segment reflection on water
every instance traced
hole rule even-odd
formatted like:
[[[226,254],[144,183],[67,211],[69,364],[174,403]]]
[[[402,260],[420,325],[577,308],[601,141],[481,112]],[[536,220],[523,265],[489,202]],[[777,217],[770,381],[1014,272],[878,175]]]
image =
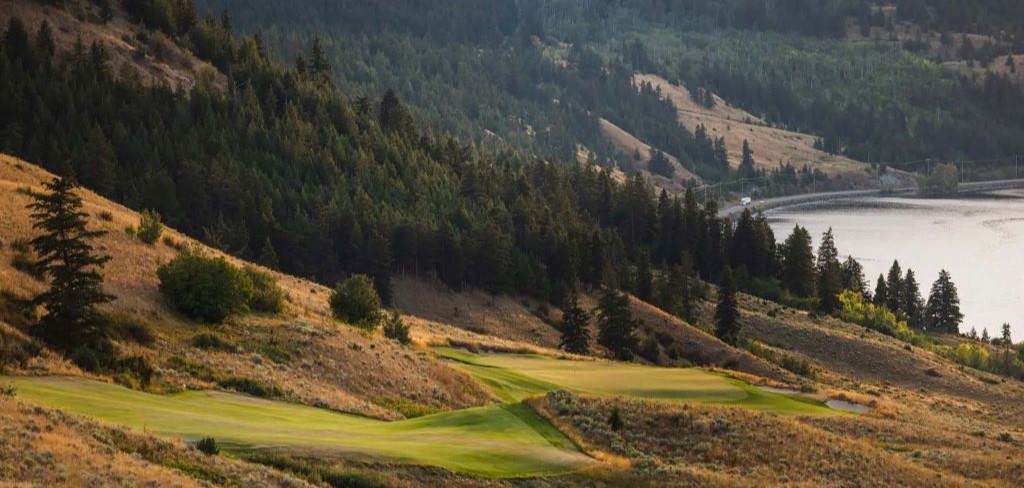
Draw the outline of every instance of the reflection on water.
[[[1011,322],[1015,340],[1024,339],[1024,190],[1010,190],[954,199],[930,199],[874,197],[811,203],[777,209],[766,213],[780,243],[797,224],[807,228],[817,243],[822,233],[832,227],[842,257],[851,254],[862,263],[872,288],[878,275],[886,273],[893,260],[898,259],[903,269],[913,268],[925,298],[940,269],[945,268],[950,272],[959,289],[965,321],[960,329],[967,332],[973,325],[979,332],[986,327],[991,335],[997,334],[1002,323]]]

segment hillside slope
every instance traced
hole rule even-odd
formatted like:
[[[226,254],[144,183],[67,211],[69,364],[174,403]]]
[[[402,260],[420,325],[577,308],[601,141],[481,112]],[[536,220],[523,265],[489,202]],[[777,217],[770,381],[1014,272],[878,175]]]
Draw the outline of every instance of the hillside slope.
[[[769,170],[785,163],[801,168],[805,163],[808,167],[819,169],[829,174],[863,175],[867,165],[843,156],[829,154],[814,148],[815,136],[772,127],[763,120],[744,110],[733,106],[717,95],[713,95],[716,103],[712,109],[696,104],[685,87],[673,84],[658,75],[641,73],[634,76],[634,83],[648,83],[660,90],[678,109],[680,123],[693,132],[702,124],[712,137],[724,137],[731,165],[736,168],[742,159],[742,143],[747,140],[753,152],[756,165]]]
[[[401,418],[393,406],[408,403],[430,409],[447,409],[483,404],[489,395],[458,373],[423,354],[337,324],[330,317],[327,307],[329,288],[284,274],[274,273],[287,295],[286,312],[279,317],[249,316],[235,318],[220,326],[199,326],[176,315],[160,297],[156,272],[158,265],[171,259],[182,245],[199,246],[210,254],[225,256],[173,230],[165,229],[163,241],[149,247],[124,230],[139,223],[139,214],[86,190],[82,196],[91,227],[109,232],[96,243],[99,250],[113,257],[104,269],[106,291],[119,299],[103,308],[108,313],[133,317],[155,332],[156,340],[151,347],[127,342],[121,345],[129,351],[149,357],[158,368],[158,382],[171,391],[186,386],[209,388],[211,376],[244,376],[280,387],[289,399],[382,418]],[[27,191],[37,191],[52,175],[34,165],[0,154],[0,215],[0,238],[5,242],[0,252],[0,282],[4,291],[24,298],[43,290],[44,284],[11,266],[18,245],[35,235],[25,206],[31,201]],[[190,342],[199,333],[213,333],[235,346],[234,353],[191,347]],[[243,263],[227,256],[235,264]]]

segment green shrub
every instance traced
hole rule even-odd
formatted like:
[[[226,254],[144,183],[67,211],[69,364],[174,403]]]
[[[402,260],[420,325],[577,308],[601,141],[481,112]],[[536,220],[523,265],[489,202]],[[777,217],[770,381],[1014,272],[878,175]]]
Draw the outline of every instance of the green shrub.
[[[0,384],[0,397],[14,397],[17,391],[15,386],[11,384]]]
[[[126,386],[139,389],[148,389],[153,377],[155,376],[155,371],[146,358],[142,356],[130,356],[118,360],[113,372],[113,375],[117,382]]]
[[[100,220],[104,221],[109,222],[113,221],[113,214],[109,211],[104,210],[104,211],[99,212],[98,216]]]
[[[246,312],[253,293],[253,285],[246,275],[221,257],[209,257],[196,248],[191,248],[181,252],[171,261],[159,267],[157,272],[160,282],[159,289],[176,310],[193,319],[209,323],[219,323],[232,313]]]
[[[137,237],[146,244],[153,245],[158,241],[164,230],[160,215],[156,212],[151,210],[144,210],[141,214],[141,219],[136,232]]]
[[[383,331],[385,336],[402,344],[407,345],[412,342],[409,334],[410,328],[404,321],[398,311],[394,311],[384,320]]]
[[[361,328],[372,330],[378,327],[382,318],[382,302],[377,293],[371,278],[361,274],[352,276],[343,281],[338,283],[330,298],[330,304],[334,317]]]
[[[228,352],[237,352],[237,347],[230,342],[223,339],[217,335],[212,333],[201,333],[192,337],[190,341],[191,345],[198,348],[208,350],[214,350]]]
[[[213,437],[206,437],[199,440],[196,444],[196,448],[201,452],[207,455],[216,455],[220,453],[220,449],[216,441]]]
[[[242,377],[226,377],[218,380],[217,383],[220,387],[237,391],[243,393],[258,397],[271,398],[283,396],[283,391],[276,385],[265,383],[255,379]]]
[[[248,304],[251,310],[264,313],[277,314],[283,311],[284,305],[284,291],[279,285],[275,276],[270,273],[262,271],[252,266],[247,266],[243,269],[245,274],[252,284],[253,291]]]
[[[147,346],[153,345],[156,341],[156,337],[149,324],[135,316],[121,313],[107,314],[105,318],[109,332],[113,338],[133,342],[140,345]]]
[[[39,355],[43,348],[42,344],[35,340],[26,340],[13,334],[6,333],[4,329],[0,329],[0,369],[6,366],[13,366],[23,368],[27,367],[30,359]]]
[[[85,371],[94,372],[99,370],[101,365],[100,358],[98,354],[93,349],[87,345],[81,345],[72,353],[72,361],[81,369]]]

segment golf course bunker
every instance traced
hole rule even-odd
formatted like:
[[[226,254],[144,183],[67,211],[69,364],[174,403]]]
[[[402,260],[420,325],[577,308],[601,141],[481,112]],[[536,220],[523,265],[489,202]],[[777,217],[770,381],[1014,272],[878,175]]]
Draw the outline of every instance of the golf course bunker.
[[[827,406],[833,409],[851,413],[862,414],[870,412],[872,407],[839,399],[830,399],[825,402]]]
[[[450,348],[436,348],[436,352],[441,357],[457,361],[456,366],[471,374],[504,401],[514,402],[530,396],[559,389],[566,389],[589,394],[729,405],[784,414],[813,415],[835,415],[843,412],[828,408],[823,402],[801,396],[794,396],[764,390],[726,375],[697,368],[669,368],[645,366],[636,364],[596,360],[588,361],[561,359],[535,354],[477,354]]]
[[[69,377],[0,377],[0,383],[11,383],[16,389],[16,398],[49,407],[159,434],[195,440],[211,436],[228,451],[253,448],[302,452],[317,451],[376,458],[399,463],[436,466],[459,472],[491,477],[524,477],[566,473],[591,465],[593,460],[577,450],[573,444],[526,405],[518,403],[473,408],[393,422],[387,422],[295,404],[215,391],[193,391],[171,395],[155,395],[89,379]]]

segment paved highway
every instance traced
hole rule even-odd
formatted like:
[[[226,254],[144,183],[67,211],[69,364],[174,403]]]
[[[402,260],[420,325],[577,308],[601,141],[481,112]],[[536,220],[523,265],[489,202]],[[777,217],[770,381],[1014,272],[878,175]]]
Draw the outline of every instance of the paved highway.
[[[872,196],[890,196],[903,195],[917,191],[916,186],[903,188],[880,190],[880,189],[825,192],[795,195],[757,200],[747,207],[737,204],[723,209],[718,212],[719,217],[727,217],[739,214],[745,208],[764,211],[771,209],[805,203],[839,199]],[[1011,179],[994,181],[963,183],[959,185],[958,193],[965,193],[1017,188],[1024,188],[1024,179]]]

